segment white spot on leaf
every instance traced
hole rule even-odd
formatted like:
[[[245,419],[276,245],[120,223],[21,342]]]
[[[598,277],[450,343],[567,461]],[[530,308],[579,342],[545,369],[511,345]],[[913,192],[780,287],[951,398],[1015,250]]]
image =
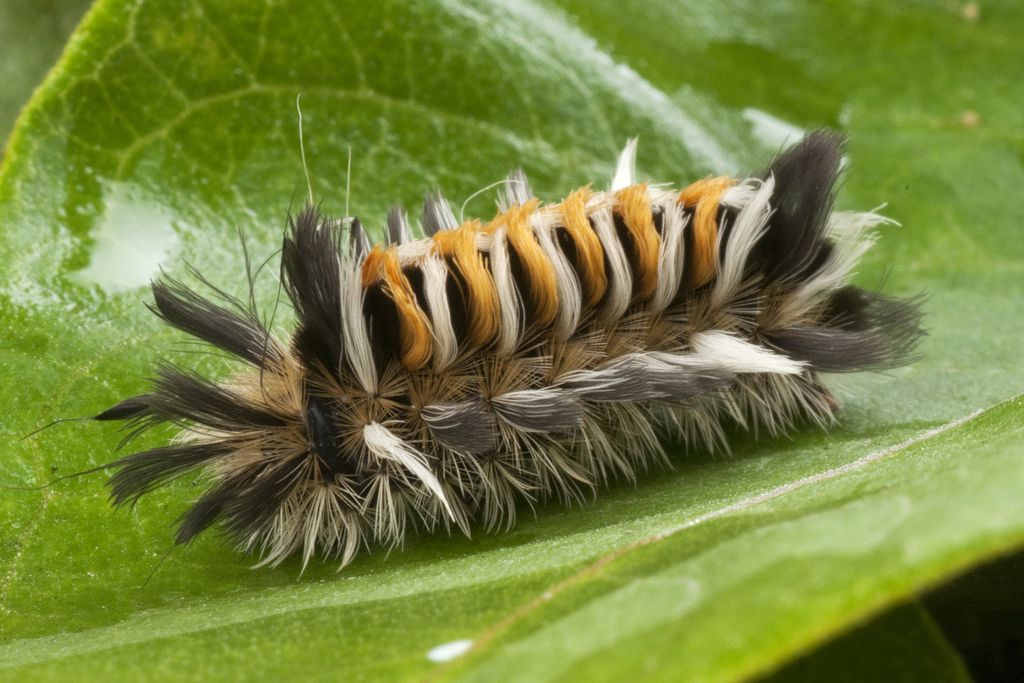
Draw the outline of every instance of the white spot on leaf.
[[[437,646],[431,649],[427,654],[428,660],[439,663],[450,661],[464,654],[471,648],[473,641],[468,639],[454,641]]]
[[[88,265],[74,274],[74,279],[84,285],[96,285],[109,294],[146,285],[159,271],[159,266],[177,247],[178,237],[174,224],[174,216],[168,208],[153,201],[142,198],[130,186],[118,183],[105,187],[105,211],[97,220],[97,226],[92,233],[93,244]]]

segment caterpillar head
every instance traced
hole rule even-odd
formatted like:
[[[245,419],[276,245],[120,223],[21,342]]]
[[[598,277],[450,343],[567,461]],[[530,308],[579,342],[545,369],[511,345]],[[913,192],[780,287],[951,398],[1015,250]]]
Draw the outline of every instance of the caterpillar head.
[[[301,549],[306,562],[315,551],[349,562],[363,539],[370,481],[360,470],[365,467],[366,447],[352,436],[359,428],[338,388],[338,373],[324,370],[342,363],[340,308],[340,260],[337,230],[310,208],[294,221],[283,245],[282,266],[285,284],[300,323],[288,348],[275,340],[260,320],[251,299],[248,305],[213,287],[223,303],[210,301],[173,278],[154,283],[154,312],[170,325],[228,352],[253,367],[219,383],[165,363],[159,366],[150,392],[126,400],[95,417],[101,420],[128,420],[129,438],[166,421],[183,427],[174,444],[129,455],[112,463],[111,496],[115,504],[134,504],[144,494],[187,473],[202,469],[210,486],[181,519],[176,542],[184,544],[217,522],[244,550],[260,552],[265,563],[276,564]]]

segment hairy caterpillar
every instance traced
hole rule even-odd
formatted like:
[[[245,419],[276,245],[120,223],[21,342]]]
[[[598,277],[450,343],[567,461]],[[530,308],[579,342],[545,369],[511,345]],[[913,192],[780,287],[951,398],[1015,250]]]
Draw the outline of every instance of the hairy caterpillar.
[[[291,220],[282,249],[282,282],[298,319],[290,343],[273,338],[253,307],[220,293],[217,304],[171,278],[154,283],[155,311],[166,323],[236,356],[252,366],[219,383],[164,363],[147,394],[128,398],[94,418],[126,421],[134,434],[165,421],[182,426],[175,443],[116,459],[110,484],[115,505],[134,503],[144,494],[194,469],[205,471],[209,486],[182,519],[176,542],[184,543],[218,522],[239,546],[273,565],[301,550],[304,564],[316,552],[349,563],[362,545],[398,545],[409,529],[457,528],[468,534],[475,519],[489,528],[513,525],[517,502],[554,498],[577,500],[596,486],[665,458],[657,434],[665,431],[706,449],[723,444],[725,423],[777,433],[804,419],[827,425],[837,406],[818,373],[887,368],[909,362],[921,333],[917,301],[892,298],[848,284],[851,270],[873,241],[873,228],[887,220],[876,214],[832,212],[842,138],[818,131],[775,159],[766,171],[750,179],[708,178],[676,191],[634,180],[635,141],[622,152],[610,191],[577,190],[556,205],[545,205],[531,195],[520,172],[510,176],[494,220],[458,222],[441,195],[428,196],[421,221],[426,237],[416,240],[401,209],[389,212],[386,245],[371,246],[358,220],[332,221],[310,205]]]

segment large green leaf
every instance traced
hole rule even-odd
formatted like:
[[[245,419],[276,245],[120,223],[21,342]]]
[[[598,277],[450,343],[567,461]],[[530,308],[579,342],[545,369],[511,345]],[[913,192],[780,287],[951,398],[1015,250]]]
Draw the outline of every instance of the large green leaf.
[[[404,551],[363,557],[339,574],[327,563],[300,573],[297,562],[256,572],[213,534],[173,553],[143,586],[171,543],[171,524],[196,493],[187,481],[152,495],[131,512],[110,512],[100,476],[73,479],[40,491],[0,495],[0,665],[11,675],[38,677],[314,675],[335,678],[411,678],[433,673],[454,678],[617,678],[640,668],[665,678],[721,680],[767,672],[957,572],[1024,544],[1020,318],[1024,143],[1020,120],[1023,7],[987,2],[977,22],[943,5],[891,3],[722,3],[518,2],[501,5],[447,2],[341,3],[101,0],[14,128],[0,176],[1,429],[10,444],[0,474],[10,484],[36,484],[110,460],[120,435],[105,425],[66,423],[21,442],[20,437],[53,418],[91,414],[142,388],[155,359],[171,356],[223,374],[220,360],[192,355],[145,310],[146,282],[162,267],[180,274],[186,258],[232,292],[244,291],[238,229],[261,258],[275,251],[286,212],[306,195],[293,106],[300,92],[313,190],[330,211],[344,212],[348,148],[352,150],[351,208],[374,227],[394,200],[412,206],[435,184],[461,199],[521,164],[542,197],[553,200],[579,183],[605,183],[620,144],[639,133],[641,170],[655,180],[681,183],[707,174],[759,166],[791,129],[828,125],[850,133],[849,170],[839,203],[848,208],[886,208],[905,227],[889,229],[861,271],[860,282],[874,286],[892,262],[888,291],[930,291],[924,359],[908,369],[835,381],[845,405],[840,428],[769,441],[740,438],[731,458],[679,454],[675,469],[603,493],[584,510],[539,509],[507,536],[415,539]],[[445,664],[427,658],[435,645],[471,640],[469,653]],[[469,203],[466,214],[491,212],[486,195]],[[271,302],[277,285],[264,276],[259,300]]]

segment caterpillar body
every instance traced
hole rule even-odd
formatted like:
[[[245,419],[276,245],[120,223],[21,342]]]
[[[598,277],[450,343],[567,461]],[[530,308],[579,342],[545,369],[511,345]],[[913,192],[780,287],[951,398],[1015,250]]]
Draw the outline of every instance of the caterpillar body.
[[[594,488],[665,459],[660,433],[708,450],[725,445],[725,424],[777,434],[803,420],[828,425],[837,406],[819,373],[888,368],[910,361],[921,334],[918,304],[849,285],[851,270],[874,240],[873,228],[887,220],[875,213],[832,212],[843,138],[820,130],[776,158],[764,172],[748,179],[708,178],[678,190],[635,182],[635,140],[622,153],[609,191],[577,190],[555,205],[534,199],[521,172],[509,177],[495,219],[459,222],[441,195],[427,196],[421,223],[425,238],[416,239],[402,210],[390,210],[385,244],[372,247],[358,220],[332,221],[311,205],[290,219],[281,254],[282,283],[298,319],[289,343],[274,338],[253,307],[217,291],[221,301],[205,298],[174,278],[154,282],[154,312],[170,325],[234,355],[250,366],[220,383],[163,363],[148,393],[126,399],[95,418],[126,421],[133,434],[165,421],[182,426],[174,443],[117,459],[110,480],[112,502],[122,505],[193,470],[203,471],[208,487],[182,517],[176,541],[183,544],[216,523],[241,547],[272,566],[301,551],[304,565],[316,553],[349,563],[362,547],[399,545],[410,530],[510,527],[519,504],[553,498],[579,502]]]

